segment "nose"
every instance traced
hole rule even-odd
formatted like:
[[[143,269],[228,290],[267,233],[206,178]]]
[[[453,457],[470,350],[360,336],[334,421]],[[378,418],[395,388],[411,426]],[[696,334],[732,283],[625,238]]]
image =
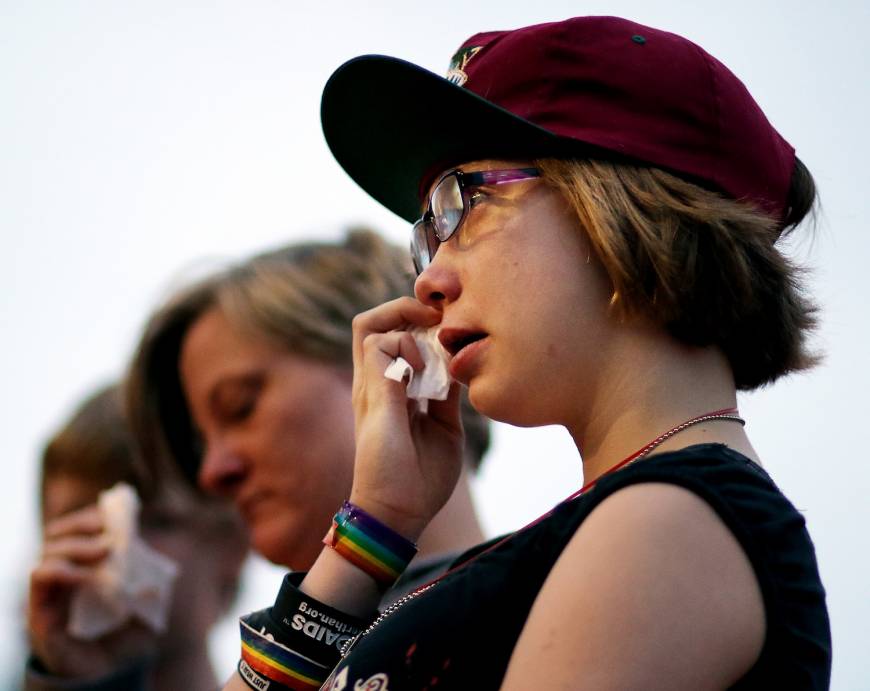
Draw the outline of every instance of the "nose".
[[[199,486],[207,493],[223,497],[232,497],[238,489],[247,472],[246,466],[240,454],[234,452],[230,446],[221,440],[209,440],[206,444],[197,478]]]
[[[447,256],[450,252],[449,243],[444,243],[428,265],[415,281],[415,296],[420,302],[438,309],[443,309],[444,305],[455,301],[461,293],[461,285],[458,274]]]

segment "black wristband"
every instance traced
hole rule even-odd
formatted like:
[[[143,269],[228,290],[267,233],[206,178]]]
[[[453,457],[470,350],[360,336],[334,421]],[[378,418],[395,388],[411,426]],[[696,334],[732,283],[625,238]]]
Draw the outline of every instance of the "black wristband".
[[[363,628],[368,622],[342,612],[309,597],[297,588],[305,573],[286,574],[274,606],[241,617],[242,658],[239,664],[239,674],[251,688],[264,688],[265,680],[283,688],[304,689],[317,688],[339,661],[342,646]]]
[[[347,614],[313,599],[297,588],[307,574],[301,572],[286,574],[276,600],[269,613],[273,624],[278,630],[272,632],[278,641],[292,640],[294,649],[303,654],[319,661],[325,658],[324,650],[331,650],[330,660],[338,661],[341,649],[345,642],[355,636],[370,622]]]

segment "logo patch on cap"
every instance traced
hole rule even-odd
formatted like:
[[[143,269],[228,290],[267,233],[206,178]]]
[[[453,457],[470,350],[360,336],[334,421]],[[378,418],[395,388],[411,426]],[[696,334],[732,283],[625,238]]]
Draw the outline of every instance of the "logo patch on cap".
[[[457,51],[452,58],[450,63],[450,67],[446,75],[447,80],[458,86],[462,86],[466,83],[468,76],[464,70],[469,62],[484,46],[466,46]]]

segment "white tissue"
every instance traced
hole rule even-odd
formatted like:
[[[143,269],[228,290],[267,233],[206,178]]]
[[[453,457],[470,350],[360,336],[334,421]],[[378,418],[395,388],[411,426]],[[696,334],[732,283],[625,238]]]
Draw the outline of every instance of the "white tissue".
[[[401,382],[408,376],[407,396],[418,401],[420,411],[426,414],[428,407],[428,400],[446,400],[451,382],[447,368],[449,356],[437,337],[439,326],[429,328],[411,327],[407,330],[413,337],[424,362],[423,371],[415,372],[408,362],[400,357],[395,358],[385,371],[384,376],[389,379]]]
[[[94,571],[90,580],[75,593],[72,599],[67,631],[73,637],[85,640],[93,640],[119,628],[132,618],[137,618],[157,633],[165,631],[171,600],[173,583],[178,571],[176,563],[164,555],[154,550],[143,541],[138,530],[139,499],[132,487],[125,483],[119,483],[109,490],[102,492],[98,499],[98,508],[102,516],[109,545],[109,555]]]

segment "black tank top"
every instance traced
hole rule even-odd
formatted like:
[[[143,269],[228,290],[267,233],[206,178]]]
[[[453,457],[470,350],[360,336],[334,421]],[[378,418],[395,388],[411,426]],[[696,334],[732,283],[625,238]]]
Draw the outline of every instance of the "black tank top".
[[[725,446],[708,444],[655,455],[606,477],[580,498],[559,505],[550,517],[475,559],[491,542],[464,554],[456,563],[467,563],[395,610],[355,645],[337,668],[331,688],[408,690],[499,689],[514,647],[532,605],[551,568],[583,520],[601,501],[621,488],[640,482],[667,482],[686,488],[708,503],[739,541],[751,562],[763,595],[767,625],[765,642],[757,663],[732,689],[828,689],[830,675],[831,649],[829,620],[813,547],[803,518],[760,467]]]

